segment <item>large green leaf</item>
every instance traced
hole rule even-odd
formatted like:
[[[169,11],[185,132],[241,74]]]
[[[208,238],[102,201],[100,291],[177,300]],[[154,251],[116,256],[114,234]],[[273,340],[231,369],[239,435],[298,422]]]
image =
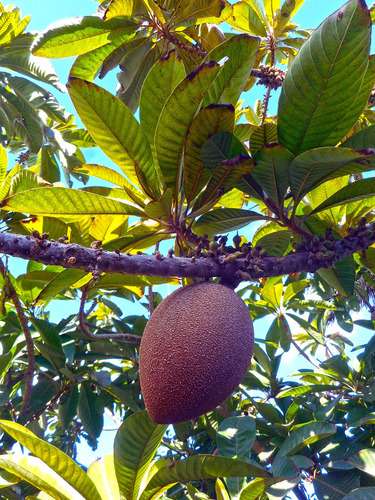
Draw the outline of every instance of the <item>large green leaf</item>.
[[[318,498],[325,498],[329,500],[342,500],[354,489],[360,486],[358,474],[355,474],[351,471],[331,471],[327,474],[317,474],[313,479],[313,485]],[[362,500],[366,500],[366,497],[358,497]]]
[[[73,63],[69,73],[70,77],[80,78],[89,81],[93,81],[99,72],[99,78],[106,76],[101,74],[106,72],[103,69],[107,60],[117,53],[117,48],[122,45],[129,43],[129,41],[133,39],[135,33],[130,33],[132,34],[122,36],[111,41],[105,45],[98,47],[95,49],[83,53],[76,58]]]
[[[66,392],[64,394],[59,400],[58,415],[59,422],[63,431],[65,431],[71,423],[76,414],[78,406],[79,396],[78,387],[76,384],[73,388]]]
[[[15,38],[5,45],[1,45],[0,62],[1,66],[25,75],[52,85],[62,91],[65,87],[60,83],[57,75],[50,61],[45,59],[34,56],[30,51],[30,47],[34,40],[36,35],[32,33],[23,33]]]
[[[242,490],[240,494],[240,500],[257,500],[261,494],[265,492],[266,488],[270,486],[270,481],[260,478],[258,478],[248,483]],[[280,480],[275,480],[276,483]]]
[[[212,171],[218,165],[222,162],[236,157],[241,154],[247,155],[246,149],[239,139],[232,133],[227,131],[220,132],[220,131],[209,137],[209,138],[203,145],[201,151],[201,157],[204,167]]]
[[[209,61],[213,60],[218,62],[225,57],[229,59],[216,79],[209,89],[205,97],[203,102],[206,106],[212,103],[231,104],[235,106],[249,77],[256,58],[259,47],[259,39],[245,34],[241,34],[232,37],[216,47],[206,55],[205,61]]]
[[[220,423],[217,433],[217,447],[219,455],[234,458],[238,458],[245,461],[249,458],[251,452],[251,448],[255,438],[256,431],[256,427],[254,418],[247,416],[242,416],[238,417],[231,417],[227,418]]]
[[[277,126],[275,123],[266,123],[255,128],[255,130],[251,133],[250,140],[250,146],[251,152],[253,156],[262,148],[268,144],[275,142],[278,143]]]
[[[173,468],[169,467],[164,467],[157,472],[148,483],[139,500],[148,500],[155,499],[159,496],[171,486],[176,483],[204,479],[208,479],[226,477],[258,477],[270,479],[270,485],[274,481],[265,470],[260,467],[255,463],[249,463],[226,457],[207,455],[195,455],[176,462]]]
[[[295,154],[299,154],[315,147],[335,145],[354,125],[360,113],[356,104],[367,68],[370,44],[371,19],[366,4],[359,0],[350,0],[339,10],[325,20],[305,43],[292,64],[284,81],[279,102],[278,121],[279,143]]]
[[[375,156],[373,150],[365,151],[355,151],[348,148],[324,147],[311,150],[303,153],[293,160],[289,168],[289,174],[291,190],[297,203],[310,191],[329,179],[358,172],[375,169]]]
[[[363,487],[355,490],[354,490],[345,496],[342,500],[373,500],[375,497],[375,487]]]
[[[171,188],[175,199],[177,199],[180,191],[181,183],[181,173],[182,167],[181,162],[187,133],[195,114],[199,108],[204,95],[221,70],[221,66],[214,62],[204,63],[186,77],[182,81],[175,89],[165,104],[161,113],[158,123],[155,135],[155,145],[159,163],[166,186]]]
[[[151,150],[144,131],[127,107],[118,99],[104,89],[92,83],[77,79],[71,79],[69,83],[69,92],[77,111],[88,130],[98,145],[108,157],[114,161],[133,182],[139,180],[144,191],[152,198],[158,198],[160,191],[155,169],[153,165]],[[137,166],[142,176],[142,183],[135,171]],[[132,163],[129,167],[129,159]]]
[[[339,293],[345,297],[349,297],[354,291],[356,271],[355,270],[355,263],[353,258],[354,257],[350,256],[342,260],[336,262],[333,268],[328,269],[322,268],[317,271],[320,276],[332,287],[336,289]]]
[[[23,446],[24,446],[60,476],[85,498],[89,498],[93,500],[102,500],[93,482],[76,462],[56,447],[37,437],[31,431],[17,423],[1,420],[0,423],[1,428],[9,434]]]
[[[105,456],[93,462],[89,467],[87,471],[88,476],[93,480],[101,496],[101,500],[120,500],[120,495],[114,465],[114,459],[113,455],[105,455]]]
[[[352,456],[345,461],[349,464],[375,477],[375,450],[367,448],[359,451],[358,453]]]
[[[219,18],[223,8],[223,2],[220,0],[181,0],[179,3],[179,9],[175,11],[177,12],[177,16],[173,20],[175,25],[181,24],[185,25],[193,22],[196,23],[207,18]]]
[[[154,148],[154,138],[158,120],[162,110],[167,100],[177,86],[185,76],[185,71],[183,63],[175,50],[170,52],[156,63],[149,72],[142,87],[139,106],[139,113],[141,124],[144,129],[149,142],[152,148]]]
[[[80,387],[78,405],[78,415],[86,432],[93,438],[98,438],[102,431],[103,427],[103,411],[100,411],[97,403],[98,397],[91,387],[89,381],[84,381]]]
[[[64,216],[69,216],[107,214],[122,214],[129,215],[144,216],[143,212],[131,205],[96,194],[63,187],[46,187],[44,188],[36,188],[18,193],[10,197],[4,199],[2,203],[2,209],[37,215]]]
[[[241,153],[236,157],[222,162],[216,166],[205,189],[196,200],[193,206],[193,212],[197,213],[201,209],[216,200],[219,200],[221,196],[231,190],[235,185],[237,181],[250,172],[254,164],[254,160],[246,154]]]
[[[229,17],[226,22],[235,28],[248,33],[261,37],[266,37],[267,35],[266,27],[264,21],[264,17],[258,14],[259,9],[255,10],[253,6],[247,1],[241,1],[233,4],[232,16]]]
[[[344,147],[349,148],[356,150],[360,150],[369,148],[373,148],[375,143],[375,125],[371,125],[352,135],[341,144],[340,147]]]
[[[40,490],[51,496],[47,498],[53,498],[57,500],[84,500],[89,497],[83,497],[72,487],[38,458],[30,456],[17,455],[0,455],[0,467],[16,475],[25,481],[31,484]],[[101,497],[95,497],[99,500]]]
[[[331,196],[322,203],[311,212],[311,215],[326,209],[338,206],[344,204],[357,201],[362,200],[369,197],[375,196],[375,179],[372,178],[368,179],[363,179],[352,183],[344,187]]]
[[[284,198],[289,184],[289,166],[294,157],[289,151],[275,143],[271,143],[258,151],[254,156],[255,166],[251,174],[254,179],[263,189],[277,206],[282,207]]]
[[[21,99],[2,85],[0,87],[0,94],[2,97],[2,106],[7,115],[11,120],[14,133],[13,135],[17,135],[34,154],[38,152],[43,143],[43,139],[42,123],[33,107],[27,102],[21,98]]]
[[[142,411],[133,414],[127,417],[117,432],[114,447],[114,452],[115,468],[121,494],[127,499],[137,500],[139,494],[142,481],[154,456],[167,427],[166,425],[158,425],[152,422],[146,411]]]
[[[7,171],[7,167],[8,163],[7,154],[5,149],[1,144],[0,146],[0,185],[2,185],[6,176]]]
[[[266,251],[269,256],[282,256],[287,250],[289,246],[292,233],[287,230],[277,230],[266,234],[257,240],[257,245],[261,246]]]
[[[201,190],[210,178],[210,171],[204,167],[201,155],[201,149],[210,136],[218,132],[224,131],[233,132],[235,115],[234,108],[230,105],[213,104],[208,106],[199,112],[193,121],[189,129],[186,140],[184,158],[184,185],[187,202],[190,202]]]
[[[117,74],[119,85],[116,95],[134,114],[138,106],[141,92],[141,88],[147,75],[154,65],[159,59],[161,55],[159,45],[154,43],[151,39],[145,38],[143,41],[125,53],[121,60],[120,64],[121,72]]]
[[[330,423],[320,422],[312,422],[305,424],[291,432],[282,445],[277,455],[279,457],[291,456],[304,447],[326,437],[327,437],[336,433],[336,426]]]
[[[64,20],[52,25],[39,35],[34,42],[31,49],[34,55],[51,58],[69,57],[85,53],[102,46],[114,39],[128,35],[136,29],[137,24],[134,20],[127,18],[118,18],[104,21],[97,16],[84,16],[82,17],[76,17]]]
[[[254,221],[266,219],[265,217],[253,211],[242,209],[235,209],[225,208],[221,209],[213,210],[201,216],[194,224],[194,232],[200,235],[208,234],[209,236],[221,233],[237,230],[245,226]]]

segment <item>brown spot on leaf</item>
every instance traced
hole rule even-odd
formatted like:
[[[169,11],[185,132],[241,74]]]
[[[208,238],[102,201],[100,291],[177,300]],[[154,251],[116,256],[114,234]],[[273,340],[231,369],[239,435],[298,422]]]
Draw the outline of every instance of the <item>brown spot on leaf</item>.
[[[195,77],[203,68],[204,67],[212,68],[216,66],[218,64],[214,61],[210,61],[202,63],[200,66],[199,66],[193,71],[189,74],[187,76],[188,80],[192,81]]]

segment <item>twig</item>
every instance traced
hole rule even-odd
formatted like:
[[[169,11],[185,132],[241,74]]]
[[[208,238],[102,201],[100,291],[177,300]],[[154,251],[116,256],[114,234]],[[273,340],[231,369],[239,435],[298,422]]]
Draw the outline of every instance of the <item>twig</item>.
[[[86,326],[86,315],[84,311],[84,307],[86,302],[87,295],[86,291],[82,291],[80,303],[79,316],[79,322],[80,328],[83,333],[87,337],[91,340],[109,340],[107,339],[115,340],[119,342],[132,343],[136,342],[139,343],[141,338],[134,335],[109,333],[105,335],[106,336],[91,333]],[[101,331],[101,328],[94,325],[90,325],[97,329]]]
[[[371,313],[375,311],[375,307],[371,305],[367,298],[366,298],[357,286],[355,286],[355,291],[356,293],[367,307]]]
[[[19,415],[20,417],[27,413],[31,400],[33,388],[33,382],[35,366],[35,359],[34,346],[30,330],[28,326],[28,321],[26,317],[16,291],[7,274],[7,271],[1,259],[0,260],[0,271],[4,279],[7,280],[8,294],[14,305],[23,332],[25,337],[28,362],[26,373],[26,386],[24,394],[23,401]]]
[[[319,369],[319,365],[314,362],[303,350],[293,338],[290,330],[288,322],[286,320],[284,315],[280,315],[279,317],[282,325],[286,333],[288,338],[292,344],[301,355],[310,363],[316,368]]]
[[[86,321],[84,323],[85,325],[96,329],[97,330],[107,334],[105,337],[94,334],[95,338],[98,339],[106,339],[111,335],[119,335],[126,336],[126,339],[129,339],[129,343],[140,343],[141,339],[139,336],[130,334],[116,334],[111,331],[111,330],[101,327],[92,324]],[[84,315],[87,316],[87,314]]]

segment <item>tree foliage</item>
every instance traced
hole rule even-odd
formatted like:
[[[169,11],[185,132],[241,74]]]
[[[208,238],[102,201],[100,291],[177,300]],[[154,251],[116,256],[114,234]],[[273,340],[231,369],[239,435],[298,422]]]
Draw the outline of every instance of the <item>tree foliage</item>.
[[[276,500],[293,492],[298,499],[351,500],[375,498],[374,385],[375,335],[367,344],[354,346],[349,336],[355,326],[374,331],[375,309],[375,185],[372,174],[375,169],[374,56],[369,53],[374,12],[363,0],[350,0],[313,31],[302,29],[292,21],[304,0],[249,0],[232,2],[217,0],[104,0],[93,15],[62,20],[39,34],[25,32],[28,22],[16,7],[0,7],[0,191],[1,195],[0,272],[0,426],[3,431],[0,460],[0,499],[33,498],[127,500],[198,498]],[[166,426],[153,423],[145,410],[138,375],[138,349],[148,317],[166,294],[162,285],[186,285],[198,279],[213,279],[237,289],[255,320],[256,341],[253,360],[239,388],[220,407],[192,421]],[[77,443],[83,438],[95,449],[108,416],[118,425],[113,454],[95,462],[85,471],[77,462]],[[47,58],[75,56],[66,88],[84,128],[79,128],[43,84],[64,90]],[[86,164],[81,148],[99,146],[114,166]],[[117,67],[121,68],[117,96],[95,83]],[[73,306],[74,313],[52,323],[49,311],[57,299]],[[7,255],[28,261],[24,274],[12,275]],[[240,100],[255,83],[263,86],[253,107]],[[288,357],[296,352],[304,365],[287,378]],[[269,113],[271,93],[281,87],[277,115]],[[17,165],[8,169],[8,153],[19,153]],[[9,453],[16,441],[31,454]],[[144,307],[144,314],[124,314],[137,304]]]

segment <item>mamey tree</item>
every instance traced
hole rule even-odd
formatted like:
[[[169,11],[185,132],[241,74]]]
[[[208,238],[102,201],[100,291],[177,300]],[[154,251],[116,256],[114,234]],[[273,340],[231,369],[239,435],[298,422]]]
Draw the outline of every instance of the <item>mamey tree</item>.
[[[46,91],[25,79],[21,82],[11,75],[1,77],[0,95],[17,105],[0,114],[3,144],[0,153],[1,209],[0,261],[1,287],[0,425],[3,429],[0,498],[116,499],[197,498],[283,499],[291,490],[297,498],[348,500],[375,498],[375,482],[373,365],[375,340],[354,347],[346,334],[356,325],[374,330],[375,201],[375,132],[373,106],[375,59],[370,53],[372,11],[363,0],[350,0],[312,32],[301,29],[291,21],[304,0],[249,0],[232,3],[219,0],[112,1],[101,2],[96,15],[62,21],[36,37],[25,33],[16,10],[0,8],[0,19],[9,27],[12,48],[27,39],[31,59],[76,56],[66,88],[86,129],[78,129],[54,101],[50,108]],[[145,409],[139,378],[138,349],[148,317],[162,300],[159,285],[188,285],[198,281],[213,281],[237,291],[250,312],[255,330],[254,355],[246,374],[231,396],[209,412],[187,421],[171,420],[173,427],[153,422]],[[119,425],[113,456],[96,461],[86,472],[74,462],[77,442],[84,437],[94,449],[102,431],[105,412]],[[97,145],[115,163],[115,167],[85,163],[81,148]],[[48,319],[54,298],[74,303],[77,310],[56,324]],[[92,81],[120,66],[118,97]],[[307,365],[287,380],[282,379],[289,353],[297,351]],[[256,83],[265,87],[264,96],[252,108],[238,99]],[[8,270],[7,255],[28,261],[26,272],[16,278]],[[18,165],[7,172],[7,148],[22,149]],[[277,115],[269,115],[270,93],[281,87]],[[7,455],[16,440],[35,456]],[[145,315],[124,314],[128,304],[141,301]],[[172,354],[166,368],[173,374],[180,359]],[[369,319],[354,320],[352,313],[368,309]],[[220,306],[220,325],[233,318]],[[260,330],[264,317],[272,318],[264,335]],[[85,184],[94,178],[101,179],[98,186]],[[69,187],[59,182],[62,170]],[[175,376],[177,394],[182,378]],[[229,24],[236,33],[222,31]],[[336,322],[338,333],[328,327]]]

